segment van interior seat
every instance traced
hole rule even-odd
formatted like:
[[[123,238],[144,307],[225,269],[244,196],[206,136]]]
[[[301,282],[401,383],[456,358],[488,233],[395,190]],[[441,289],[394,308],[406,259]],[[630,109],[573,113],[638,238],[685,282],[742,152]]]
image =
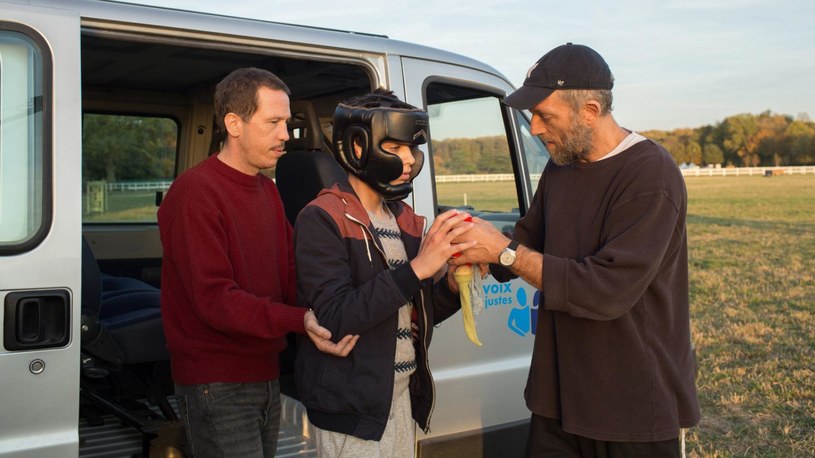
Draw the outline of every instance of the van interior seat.
[[[291,151],[281,157],[277,164],[275,175],[276,182],[284,207],[287,218],[293,227],[300,211],[312,200],[316,197],[322,189],[331,187],[335,183],[348,181],[348,176],[331,154],[321,151],[307,150],[305,151]]]
[[[116,277],[101,273],[94,255],[88,243],[83,236],[82,271],[82,307],[83,326],[82,347],[84,353],[116,366],[146,362],[165,361],[169,360],[161,319],[160,298],[160,289],[134,278]]]
[[[321,131],[319,119],[312,103],[307,100],[296,100],[290,102],[291,118],[287,126],[289,133],[289,139],[286,143],[287,150],[325,150],[322,131]]]
[[[321,190],[341,181],[347,181],[348,176],[334,158],[325,141],[318,117],[312,103],[306,100],[291,101],[292,119],[289,124],[291,138],[286,144],[287,153],[279,159],[275,169],[275,180],[281,196],[287,218],[293,227],[300,210],[318,195]],[[293,132],[299,135],[296,139]]]
[[[324,189],[338,182],[347,181],[348,177],[326,146],[317,116],[309,103],[292,102],[292,117],[295,121],[289,126],[295,129],[300,125],[306,126],[304,135],[299,138],[292,138],[287,144],[287,153],[278,160],[275,170],[275,179],[288,221],[294,227],[298,213]],[[297,392],[293,377],[296,356],[297,338],[296,334],[287,334],[287,347],[280,355],[280,388],[282,393],[290,397],[298,398]]]

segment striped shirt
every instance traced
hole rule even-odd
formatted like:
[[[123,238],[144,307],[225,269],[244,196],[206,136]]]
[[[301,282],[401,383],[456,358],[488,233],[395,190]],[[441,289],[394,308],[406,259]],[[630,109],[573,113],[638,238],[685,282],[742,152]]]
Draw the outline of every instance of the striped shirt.
[[[412,306],[409,302],[399,309],[398,325],[396,336],[396,350],[394,366],[396,380],[408,378],[416,369],[415,351],[412,338],[411,325]],[[369,216],[374,227],[375,232],[381,243],[385,253],[389,267],[393,269],[400,267],[408,262],[407,255],[401,237],[401,232],[393,215],[386,208],[387,216],[383,218],[369,212]]]

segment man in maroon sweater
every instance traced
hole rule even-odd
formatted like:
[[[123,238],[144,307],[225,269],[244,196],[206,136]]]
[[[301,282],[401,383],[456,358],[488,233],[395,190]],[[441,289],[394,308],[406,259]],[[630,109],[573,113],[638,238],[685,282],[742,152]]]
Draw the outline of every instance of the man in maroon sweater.
[[[164,328],[171,357],[172,373],[186,426],[190,451],[196,457],[271,457],[275,454],[279,425],[280,403],[278,355],[286,347],[286,333],[308,333],[320,350],[344,357],[353,348],[357,337],[347,336],[335,344],[330,341],[330,332],[319,326],[312,312],[296,306],[296,288],[291,227],[287,221],[277,189],[273,181],[258,172],[274,166],[283,153],[288,136],[286,124],[290,117],[289,91],[284,82],[267,70],[244,68],[234,71],[216,86],[215,107],[218,125],[227,136],[221,151],[176,178],[157,213],[163,250],[161,301]]]
[[[680,457],[684,428],[695,426],[701,420],[694,379],[695,359],[690,339],[686,221],[687,198],[683,178],[671,156],[661,146],[618,125],[611,114],[613,77],[604,59],[591,48],[569,43],[547,53],[530,69],[523,86],[504,100],[509,107],[531,110],[531,129],[546,145],[551,156],[527,213],[517,223],[512,241],[487,222],[474,218],[475,226],[460,238],[479,242],[450,263],[494,263],[493,273],[500,281],[518,275],[543,292],[525,397],[532,414],[527,450],[529,456]]]

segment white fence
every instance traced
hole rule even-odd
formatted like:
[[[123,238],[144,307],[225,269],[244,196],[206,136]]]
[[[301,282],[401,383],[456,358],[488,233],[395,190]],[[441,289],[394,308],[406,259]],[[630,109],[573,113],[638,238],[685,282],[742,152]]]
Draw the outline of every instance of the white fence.
[[[104,182],[107,191],[167,191],[172,183],[172,180],[162,180],[158,181],[133,181],[111,182]]]
[[[815,166],[781,166],[779,167],[740,167],[718,168],[690,168],[682,169],[682,173],[684,177],[693,176],[759,176],[785,174],[799,174],[803,175],[810,174],[815,174]]]
[[[798,175],[815,174],[815,166],[784,166],[778,167],[702,168],[689,168],[681,169],[683,176],[696,176],[700,177],[711,176],[762,176],[770,174],[785,174]],[[155,181],[140,181],[102,182],[108,191],[167,191],[172,183],[172,180],[157,180]],[[514,181],[514,174],[464,174],[460,175],[436,175],[436,183],[458,183]],[[533,179],[540,178],[536,175]]]
[[[785,174],[798,175],[815,174],[815,166],[783,166],[781,167],[745,167],[737,168],[733,167],[725,168],[691,168],[681,169],[683,176],[687,177],[692,176],[706,177],[707,176],[757,176]],[[514,181],[514,174],[473,174],[469,175],[436,175],[436,183],[458,183],[481,182],[491,182]],[[539,176],[533,176],[533,181],[539,178]]]
[[[491,182],[510,181],[514,181],[514,174],[470,174],[468,175],[437,175],[435,179],[437,183],[453,183],[476,182]]]

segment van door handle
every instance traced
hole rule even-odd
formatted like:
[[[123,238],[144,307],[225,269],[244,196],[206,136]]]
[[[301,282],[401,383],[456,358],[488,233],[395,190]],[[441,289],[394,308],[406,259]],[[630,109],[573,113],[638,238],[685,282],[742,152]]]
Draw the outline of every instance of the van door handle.
[[[70,296],[66,290],[57,289],[19,292],[13,292],[6,295],[4,303],[4,317],[3,344],[6,350],[24,350],[64,346],[69,342],[70,319]]]

